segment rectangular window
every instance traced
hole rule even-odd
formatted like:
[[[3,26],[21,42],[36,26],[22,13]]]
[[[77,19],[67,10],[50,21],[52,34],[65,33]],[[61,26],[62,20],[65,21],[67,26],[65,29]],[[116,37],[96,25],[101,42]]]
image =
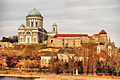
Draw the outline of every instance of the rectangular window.
[[[36,28],[37,26],[37,21],[36,23]]]
[[[33,27],[33,22],[31,22],[31,27]]]
[[[53,43],[53,40],[51,40],[51,43]]]

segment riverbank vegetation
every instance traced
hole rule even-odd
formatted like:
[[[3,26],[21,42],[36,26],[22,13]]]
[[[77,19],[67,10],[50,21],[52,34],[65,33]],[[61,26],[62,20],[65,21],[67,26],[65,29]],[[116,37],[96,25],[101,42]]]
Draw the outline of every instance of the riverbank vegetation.
[[[32,72],[41,73],[50,74],[48,73],[63,74],[67,74],[74,75],[77,71],[80,74],[84,74],[83,62],[81,61],[74,61],[73,57],[72,59],[71,57],[68,62],[64,62],[64,61],[58,59],[58,57],[54,59],[52,55],[50,56],[52,57],[50,61],[49,66],[45,67],[47,66],[42,67],[41,64],[41,57],[42,53],[39,53],[40,48],[41,49],[48,48],[46,47],[48,46],[39,44],[40,45],[15,45],[15,47],[13,48],[1,49],[0,56],[0,67],[1,71],[0,73],[10,74],[15,73],[15,74],[22,73],[28,73]],[[95,65],[96,69],[95,73],[98,75],[102,76],[103,75],[111,75],[120,76],[120,55],[118,55],[118,52],[111,57],[107,58],[107,62],[104,63],[104,62],[97,60]],[[91,71],[92,71],[90,67],[89,67],[90,65],[88,65],[87,72],[88,75],[90,70]],[[92,62],[88,62],[88,64],[89,64]],[[90,73],[93,74],[93,72]]]

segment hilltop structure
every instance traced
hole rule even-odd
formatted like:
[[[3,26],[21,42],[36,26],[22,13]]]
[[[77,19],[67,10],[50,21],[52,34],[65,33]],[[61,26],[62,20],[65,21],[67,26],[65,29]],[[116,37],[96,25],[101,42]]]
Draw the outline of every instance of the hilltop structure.
[[[67,45],[69,46],[67,47],[79,48],[77,47],[82,47],[82,44],[80,43],[93,43],[97,44],[97,54],[101,53],[102,50],[102,55],[104,51],[104,54],[108,54],[110,57],[112,53],[112,51],[115,47],[114,43],[109,41],[108,39],[107,32],[104,30],[100,31],[100,33],[98,34],[93,34],[92,36],[88,36],[88,34],[58,34],[57,28],[57,24],[55,22],[52,26],[52,31],[50,32],[46,31],[43,27],[43,18],[39,11],[34,8],[34,9],[30,11],[26,17],[26,26],[23,24],[22,23],[18,29],[18,43],[21,44],[37,44],[46,42],[47,46],[50,47],[59,47],[63,48]]]

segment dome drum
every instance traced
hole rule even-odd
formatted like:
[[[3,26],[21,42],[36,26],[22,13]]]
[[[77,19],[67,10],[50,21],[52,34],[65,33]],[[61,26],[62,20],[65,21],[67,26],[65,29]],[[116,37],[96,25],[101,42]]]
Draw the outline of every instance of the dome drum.
[[[39,11],[37,11],[34,7],[34,9],[30,11],[26,17],[26,27],[43,27],[43,17],[41,15]]]
[[[29,19],[35,19],[42,20],[44,18],[41,16],[26,16],[26,20]]]

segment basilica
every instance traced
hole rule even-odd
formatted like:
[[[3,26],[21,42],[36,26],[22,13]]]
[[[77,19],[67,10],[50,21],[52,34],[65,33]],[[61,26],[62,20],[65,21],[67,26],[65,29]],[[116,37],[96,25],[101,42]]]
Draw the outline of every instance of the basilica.
[[[43,18],[39,11],[37,11],[34,7],[34,9],[30,11],[26,17],[26,26],[23,24],[22,23],[18,29],[18,43],[24,43],[22,44],[27,43],[36,43],[34,44],[39,43],[41,43],[45,40],[47,39],[47,32],[43,27]]]
[[[34,9],[30,11],[26,17],[26,26],[23,24],[22,23],[18,29],[18,43],[23,43],[21,44],[30,43],[34,44],[38,43],[42,43],[48,39],[48,37],[52,37],[57,34],[57,25],[54,23],[52,26],[52,31],[51,32],[47,32],[43,27],[43,18],[39,11],[34,8]]]
[[[34,9],[30,11],[26,17],[26,25],[22,24],[20,26],[18,29],[18,44],[38,44],[43,43],[47,44],[48,47],[65,47],[67,45],[69,47],[82,47],[82,44],[80,43],[93,43],[97,44],[97,53],[101,53],[99,52],[107,50],[107,54],[108,52],[109,50],[109,55],[111,55],[110,53],[115,47],[114,43],[110,41],[110,39],[108,40],[107,32],[105,30],[101,30],[98,34],[94,34],[91,36],[90,36],[87,34],[58,34],[57,27],[56,23],[55,22],[52,26],[52,31],[46,31],[43,26],[43,17],[40,13],[39,11],[34,8]]]

